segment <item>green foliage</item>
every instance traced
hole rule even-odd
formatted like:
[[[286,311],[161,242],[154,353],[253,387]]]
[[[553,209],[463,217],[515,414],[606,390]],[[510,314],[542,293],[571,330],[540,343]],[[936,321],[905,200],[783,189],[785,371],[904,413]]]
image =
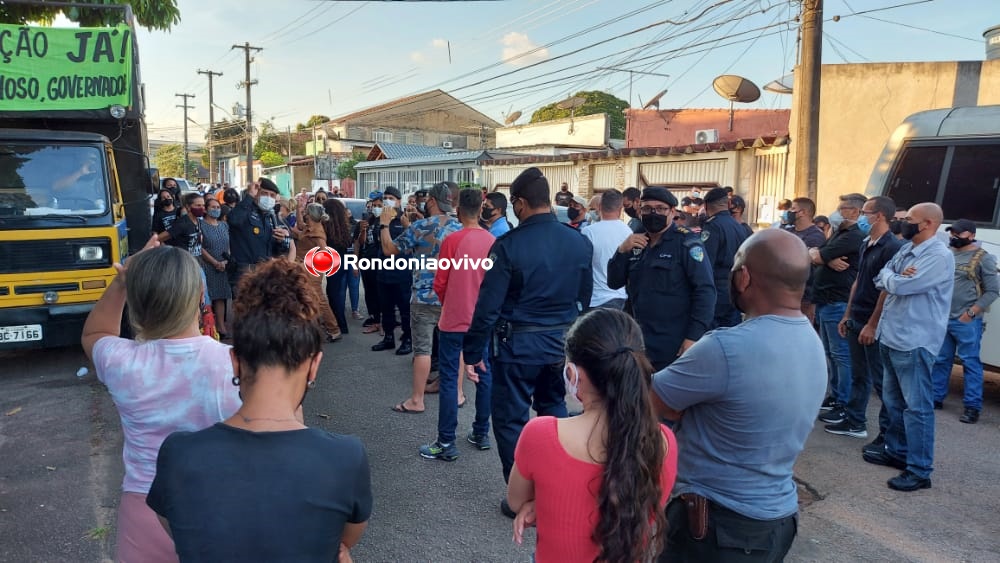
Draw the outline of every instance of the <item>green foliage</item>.
[[[459,182],[458,185],[460,189],[471,189],[480,190],[483,188],[480,184],[473,182]]]
[[[281,165],[285,163],[285,159],[279,153],[272,151],[265,151],[258,157],[264,167],[267,168]]]
[[[343,179],[348,178],[353,179],[357,179],[357,173],[355,169],[357,163],[366,161],[366,156],[356,153],[349,159],[341,162],[337,165],[336,173],[339,179]]]
[[[601,91],[581,91],[573,95],[585,99],[586,103],[575,110],[575,116],[585,116],[603,113],[607,114],[610,122],[610,137],[617,139],[624,139],[626,122],[623,111],[630,106],[626,101]],[[535,123],[571,117],[571,110],[558,108],[556,102],[540,108],[533,113],[529,123]]]
[[[267,121],[260,125],[260,133],[254,147],[254,155],[255,159],[261,159],[263,154],[270,152],[280,154],[287,146],[287,139],[278,133],[271,122]]]
[[[186,178],[191,177],[195,174],[198,158],[189,158],[189,169],[187,174],[183,173],[184,167],[184,148],[183,144],[163,145],[157,152],[155,156],[155,163],[161,177],[173,177]]]
[[[300,123],[296,125],[297,131],[301,131],[313,128],[313,127],[330,121],[330,118],[324,115],[312,115],[309,119],[305,124]]]
[[[5,23],[25,24],[31,22],[38,22],[50,25],[61,12],[69,19],[86,27],[94,27],[119,24],[123,22],[123,11],[112,9],[69,8],[50,6],[9,4],[3,3],[0,7],[0,22]],[[174,26],[180,23],[180,15],[176,0],[75,0],[78,2],[97,5],[111,5],[130,4],[138,24],[150,30],[168,31]]]

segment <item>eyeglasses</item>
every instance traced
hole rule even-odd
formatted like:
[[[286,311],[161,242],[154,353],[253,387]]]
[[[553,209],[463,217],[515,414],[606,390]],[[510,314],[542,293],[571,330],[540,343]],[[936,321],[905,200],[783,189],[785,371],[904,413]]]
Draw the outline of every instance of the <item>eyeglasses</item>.
[[[666,215],[671,211],[671,207],[659,207],[643,206],[639,208],[641,214],[649,214],[654,213],[660,215]]]

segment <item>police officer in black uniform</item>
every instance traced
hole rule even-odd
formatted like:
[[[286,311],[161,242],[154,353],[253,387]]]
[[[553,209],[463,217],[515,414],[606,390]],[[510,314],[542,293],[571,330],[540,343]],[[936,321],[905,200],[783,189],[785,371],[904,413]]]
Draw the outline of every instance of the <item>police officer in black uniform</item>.
[[[505,480],[509,478],[514,459],[514,450],[522,429],[529,419],[529,408],[533,407],[539,415],[567,417],[563,376],[565,332],[590,302],[593,284],[591,262],[593,250],[591,243],[576,230],[558,222],[551,210],[549,184],[539,169],[532,167],[521,173],[510,186],[510,203],[519,221],[519,226],[499,237],[489,252],[494,266],[485,274],[471,325],[463,340],[464,359],[470,379],[477,381],[477,372],[486,369],[481,359],[486,345],[492,338],[492,407],[493,427]],[[515,517],[504,499],[500,505],[507,517]]]
[[[730,301],[729,280],[736,252],[748,236],[742,225],[733,218],[729,209],[728,193],[725,188],[712,188],[704,198],[707,219],[703,222],[701,235],[707,259],[712,268],[717,294],[714,318],[714,328],[735,326],[741,322],[742,318],[741,314]]]
[[[382,327],[384,334],[383,340],[372,346],[371,351],[391,350],[395,348],[394,332],[396,327],[395,312],[398,308],[402,335],[400,345],[395,351],[396,355],[406,355],[412,353],[412,345],[410,315],[410,304],[412,284],[412,272],[410,268],[394,269],[380,269],[377,276],[379,297],[382,308],[381,313]],[[386,186],[383,191],[383,215],[393,218],[387,223],[381,217],[378,223],[379,237],[382,229],[387,229],[392,241],[402,234],[408,224],[403,222],[403,210],[400,191],[395,186]],[[387,258],[380,244],[378,258],[381,260]]]
[[[280,227],[274,209],[279,193],[277,186],[268,178],[261,178],[247,189],[245,197],[235,205],[227,217],[230,233],[230,249],[232,262],[236,265],[230,276],[230,283],[235,287],[241,275],[251,269],[257,264],[278,256],[295,254],[294,246],[287,228]]]
[[[712,327],[716,298],[716,290],[700,236],[683,227],[675,226],[673,221],[678,201],[665,187],[648,187],[642,192],[640,213],[645,232],[632,235],[622,243],[608,265],[608,285],[611,289],[626,288],[632,314],[642,329],[647,355],[656,371],[667,366]]]

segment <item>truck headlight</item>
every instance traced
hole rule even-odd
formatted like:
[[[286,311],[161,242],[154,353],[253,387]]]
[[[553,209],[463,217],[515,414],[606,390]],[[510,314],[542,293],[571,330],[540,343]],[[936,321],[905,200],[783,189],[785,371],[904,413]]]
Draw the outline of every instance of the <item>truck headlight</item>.
[[[126,109],[123,106],[115,104],[117,105],[112,105],[109,109],[111,116],[116,119],[121,119],[125,117],[126,113]]]
[[[103,248],[99,246],[81,246],[78,250],[78,256],[81,261],[99,261],[104,259],[104,255]]]

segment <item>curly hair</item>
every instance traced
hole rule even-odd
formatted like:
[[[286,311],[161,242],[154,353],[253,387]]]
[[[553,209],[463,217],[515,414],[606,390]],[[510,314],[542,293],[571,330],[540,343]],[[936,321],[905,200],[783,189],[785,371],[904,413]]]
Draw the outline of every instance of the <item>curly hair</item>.
[[[252,382],[253,375],[261,366],[283,367],[291,371],[321,351],[324,332],[319,322],[321,307],[326,306],[315,284],[301,264],[275,259],[261,264],[253,271],[242,276],[237,289],[238,298],[234,300],[233,329],[233,353],[247,370],[240,376]]]
[[[606,455],[603,473],[603,482],[597,497],[599,519],[591,537],[601,550],[595,562],[631,562],[648,560],[663,548],[666,529],[665,513],[660,509],[661,489],[661,476],[666,447],[650,396],[652,367],[644,354],[641,330],[634,320],[623,312],[609,309],[596,309],[582,316],[571,328],[566,338],[566,354],[569,361],[585,369],[593,386],[602,398],[608,419],[607,424]]]
[[[336,198],[330,198],[321,203],[330,219],[324,223],[324,229],[326,233],[328,244],[334,248],[341,249],[351,245],[352,241],[346,215],[346,207]]]

